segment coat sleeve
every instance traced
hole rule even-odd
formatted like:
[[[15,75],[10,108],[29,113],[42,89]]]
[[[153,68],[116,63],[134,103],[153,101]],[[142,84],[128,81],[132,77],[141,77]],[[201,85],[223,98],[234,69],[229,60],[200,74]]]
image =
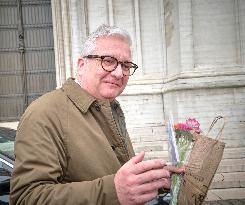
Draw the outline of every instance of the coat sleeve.
[[[42,116],[46,115],[41,111],[33,116],[33,112],[29,112],[27,111],[20,123],[17,133],[15,147],[15,154],[16,158],[11,183],[10,205],[29,205],[33,204],[38,205],[59,205],[64,204],[69,205],[117,205],[119,204],[114,184],[114,175],[110,175],[90,181],[80,181],[66,183],[64,179],[67,165],[68,162],[64,138],[60,136],[62,132],[62,126],[59,126],[58,119],[51,120]]]

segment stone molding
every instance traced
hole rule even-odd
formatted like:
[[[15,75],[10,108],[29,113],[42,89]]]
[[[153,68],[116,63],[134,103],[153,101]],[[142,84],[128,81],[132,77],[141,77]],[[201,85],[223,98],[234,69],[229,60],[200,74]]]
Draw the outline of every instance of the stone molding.
[[[204,72],[197,71],[185,72],[180,73],[170,77],[155,79],[144,79],[132,81],[128,84],[125,90],[121,95],[151,95],[164,94],[170,92],[182,90],[206,89],[223,88],[228,88],[245,87],[245,71],[238,69],[231,68],[230,71],[218,71],[208,70]]]

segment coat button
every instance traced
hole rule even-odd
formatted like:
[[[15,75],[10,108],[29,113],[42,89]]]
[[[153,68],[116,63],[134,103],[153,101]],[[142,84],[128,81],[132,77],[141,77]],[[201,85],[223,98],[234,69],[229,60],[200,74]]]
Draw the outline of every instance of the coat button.
[[[96,110],[98,111],[102,110],[101,109],[100,105],[96,104],[95,107]]]
[[[113,105],[114,110],[117,110],[118,106],[115,102]]]

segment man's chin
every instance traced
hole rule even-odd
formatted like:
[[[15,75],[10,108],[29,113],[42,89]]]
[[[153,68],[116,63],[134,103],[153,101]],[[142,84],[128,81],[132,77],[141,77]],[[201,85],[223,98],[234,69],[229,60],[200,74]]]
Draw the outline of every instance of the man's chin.
[[[104,98],[110,100],[111,101],[115,99],[115,98],[121,94],[121,92],[108,92],[110,93],[105,93],[103,96]]]

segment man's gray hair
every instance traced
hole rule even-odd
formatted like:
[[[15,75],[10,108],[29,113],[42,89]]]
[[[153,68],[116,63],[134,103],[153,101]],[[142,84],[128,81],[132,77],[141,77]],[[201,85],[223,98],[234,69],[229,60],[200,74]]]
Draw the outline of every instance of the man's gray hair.
[[[100,37],[116,36],[120,36],[124,38],[131,47],[132,42],[131,38],[128,32],[125,30],[121,28],[115,26],[111,26],[103,24],[97,28],[97,30],[90,34],[87,39],[83,45],[81,54],[82,56],[86,56],[92,54],[92,53],[96,47],[96,39]]]

